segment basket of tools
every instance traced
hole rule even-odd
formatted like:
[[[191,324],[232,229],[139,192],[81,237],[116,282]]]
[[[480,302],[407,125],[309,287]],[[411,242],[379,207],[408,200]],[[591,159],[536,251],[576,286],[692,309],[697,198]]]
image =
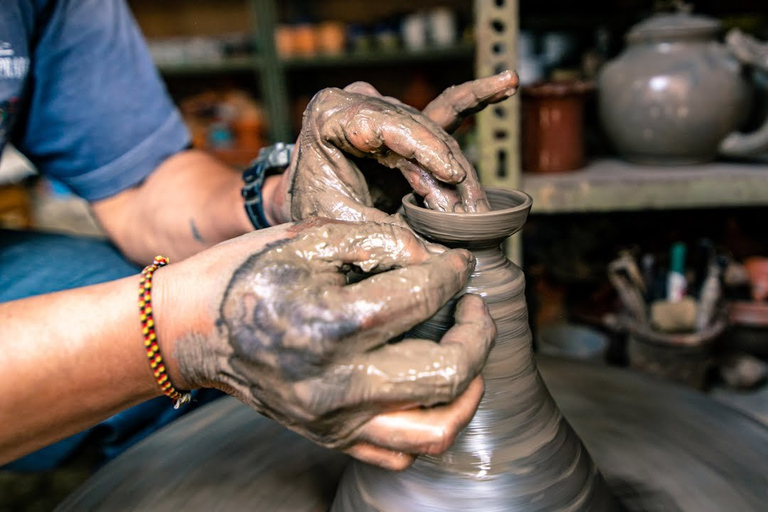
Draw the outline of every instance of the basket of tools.
[[[608,320],[609,326],[626,334],[626,357],[631,368],[697,389],[706,389],[709,372],[714,363],[715,344],[728,327],[728,318],[723,304],[721,287],[722,262],[713,254],[702,268],[694,272],[686,269],[685,261],[686,245],[676,243],[671,249],[668,264],[661,272],[654,268],[650,259],[643,257],[639,263],[629,251],[623,252],[608,265],[608,276],[622,304],[622,312]]]

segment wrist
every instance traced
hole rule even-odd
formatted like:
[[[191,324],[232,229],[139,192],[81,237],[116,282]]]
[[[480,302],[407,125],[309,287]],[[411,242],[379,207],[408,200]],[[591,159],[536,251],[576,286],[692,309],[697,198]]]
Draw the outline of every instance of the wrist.
[[[242,178],[239,172],[234,172],[232,182],[228,189],[225,200],[228,208],[228,217],[232,222],[235,229],[232,235],[227,239],[247,233],[253,230],[253,226],[243,205],[242,188]]]
[[[203,386],[195,377],[195,373],[185,368],[184,359],[180,355],[183,350],[190,332],[194,330],[193,320],[196,316],[193,309],[194,300],[187,303],[183,298],[187,296],[178,286],[178,280],[174,279],[174,268],[167,267],[155,272],[153,277],[152,296],[152,306],[158,343],[170,381],[177,390],[186,391]],[[180,316],[189,317],[188,321]]]
[[[275,143],[276,144],[262,148],[257,157],[243,173],[243,180],[245,184],[242,190],[242,195],[245,201],[245,209],[252,226],[257,230],[267,228],[290,220],[284,215],[285,198],[281,197],[287,191],[286,179],[281,179],[285,170],[289,167],[293,154],[294,144]]]
[[[291,221],[289,212],[285,208],[287,201],[287,176],[285,173],[280,175],[273,175],[266,178],[263,187],[264,209],[266,217],[271,226],[279,225]]]

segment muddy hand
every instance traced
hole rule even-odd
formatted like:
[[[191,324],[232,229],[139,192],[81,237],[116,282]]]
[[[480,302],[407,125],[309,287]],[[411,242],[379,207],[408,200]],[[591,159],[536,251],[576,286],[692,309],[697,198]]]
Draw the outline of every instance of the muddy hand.
[[[468,116],[481,110],[490,104],[501,102],[514,94],[518,86],[518,77],[515,72],[506,71],[496,75],[468,82],[447,89],[427,106],[422,113],[432,122],[449,133],[455,131]],[[486,211],[488,208],[484,192],[473,169],[464,181],[455,187],[447,186],[421,167],[418,162],[408,160],[400,163],[399,167],[415,191],[425,199],[425,203],[429,208],[442,211]],[[382,97],[374,87],[364,82],[357,82],[345,88],[345,90],[380,98],[418,114],[416,110],[391,97]]]
[[[511,95],[516,88],[517,78],[514,73],[506,72],[496,76],[474,81],[448,89],[428,106],[424,115],[394,99],[382,97],[372,86],[359,82],[344,89],[325,89],[315,96],[305,112],[302,128],[291,165],[277,188],[275,204],[281,204],[282,218],[300,220],[317,215],[339,220],[391,222],[395,219],[375,209],[363,174],[349,156],[373,158],[383,166],[400,170],[416,192],[424,197],[429,208],[445,211],[486,211],[488,205],[474,169],[468,162],[455,141],[443,128],[453,129],[468,115]]]
[[[447,448],[460,430],[470,421],[484,389],[479,375],[495,336],[495,326],[480,296],[467,295],[458,302],[455,325],[439,343],[411,338],[393,344],[388,341],[428,318],[464,287],[475,264],[471,254],[460,249],[432,256],[410,231],[399,226],[368,223],[317,222],[297,225],[295,237],[281,241],[252,256],[235,271],[223,295],[217,323],[219,331],[208,344],[179,344],[177,351],[184,380],[221,389],[323,446],[343,449],[363,460],[394,469],[407,467],[416,453],[438,453]],[[373,275],[348,285],[348,272],[353,268]],[[195,353],[185,353],[186,346],[194,347]]]
[[[417,191],[426,192],[420,184],[422,174],[433,176],[436,180],[459,190],[459,185],[476,174],[454,139],[424,116],[377,97],[331,88],[318,92],[306,109],[293,161],[287,172],[290,217],[295,220],[318,216],[341,220],[391,222],[388,215],[374,208],[364,176],[350,156],[372,158],[385,167],[402,170],[411,184]],[[410,171],[409,161],[417,162],[421,171],[417,174]],[[470,204],[467,208],[474,209],[476,205]]]

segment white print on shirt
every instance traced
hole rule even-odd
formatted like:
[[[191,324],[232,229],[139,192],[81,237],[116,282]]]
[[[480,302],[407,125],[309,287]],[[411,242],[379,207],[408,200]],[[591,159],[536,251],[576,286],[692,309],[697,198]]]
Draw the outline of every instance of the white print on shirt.
[[[29,68],[29,57],[16,56],[11,44],[7,42],[0,41],[0,79],[21,79],[25,77]]]

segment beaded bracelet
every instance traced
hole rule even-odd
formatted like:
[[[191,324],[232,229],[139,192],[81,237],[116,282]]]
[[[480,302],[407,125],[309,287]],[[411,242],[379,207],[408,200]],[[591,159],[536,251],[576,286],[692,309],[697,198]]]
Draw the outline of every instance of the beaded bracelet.
[[[154,272],[159,268],[168,264],[170,259],[159,255],[154,258],[154,262],[143,269],[139,284],[139,310],[146,353],[155,378],[163,393],[175,401],[173,408],[177,409],[190,401],[191,397],[190,393],[182,393],[175,388],[170,381],[159,347],[155,331],[151,300],[152,277]]]

